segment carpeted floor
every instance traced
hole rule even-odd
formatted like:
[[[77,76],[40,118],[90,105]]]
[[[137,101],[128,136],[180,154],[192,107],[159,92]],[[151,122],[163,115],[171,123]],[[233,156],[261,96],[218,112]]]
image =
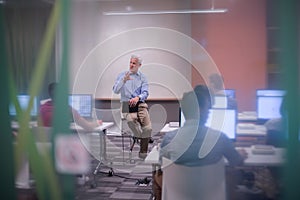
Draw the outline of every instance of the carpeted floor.
[[[130,138],[124,138],[124,153],[122,150],[122,137],[108,136],[106,139],[106,159],[102,160],[99,158],[93,159],[91,162],[91,169],[87,176],[89,180],[84,183],[77,183],[76,195],[76,199],[81,200],[89,200],[93,199],[106,200],[124,200],[128,199],[135,200],[152,200],[152,166],[144,163],[144,161],[138,157],[139,145],[136,143],[131,154],[129,150],[131,145]],[[149,152],[153,146],[161,140],[161,135],[158,134],[152,138],[156,141],[152,144],[149,144]],[[101,153],[96,149],[100,147],[97,144],[94,150],[91,144],[91,154],[98,155]],[[97,138],[93,138],[91,143],[98,144]],[[97,173],[95,173],[96,166],[99,164],[99,160],[101,160]]]
[[[86,134],[81,137],[83,143],[87,148],[91,156],[90,165],[90,169],[88,173],[86,173],[84,178],[77,176],[76,179],[75,200],[80,200],[152,200],[152,165],[144,163],[144,160],[138,157],[139,147],[138,143],[135,144],[131,153],[130,149],[132,142],[132,137],[124,137],[108,135],[105,138],[106,147],[103,149],[103,144],[98,134],[94,134],[88,135]],[[17,200],[37,200],[37,194],[33,183],[32,188],[24,189],[17,188]],[[151,151],[152,147],[161,141],[162,135],[158,134],[154,136],[153,135],[154,143],[149,144],[148,150]],[[104,149],[106,153],[102,153]]]
[[[131,154],[129,150],[132,143],[132,139],[128,137],[123,138],[118,136],[105,136],[106,154],[101,153],[103,149],[101,151],[100,138],[98,134],[82,138],[83,143],[88,146],[91,157],[89,172],[85,174],[88,179],[77,178],[75,197],[76,200],[152,200],[152,166],[146,163],[138,157],[139,145],[136,143]],[[30,189],[18,189],[18,199],[21,200],[37,199],[36,191],[32,188]],[[229,198],[232,199],[239,199],[252,200],[265,199],[265,195],[258,194],[259,198],[251,194],[246,197],[244,192],[243,194],[243,198]],[[154,143],[149,145],[148,151],[151,152],[152,147],[158,143],[160,143],[163,135],[157,134],[153,136]],[[231,175],[227,172],[227,179],[230,180],[232,179]],[[237,194],[230,190],[230,196]],[[95,170],[98,165],[100,166]]]

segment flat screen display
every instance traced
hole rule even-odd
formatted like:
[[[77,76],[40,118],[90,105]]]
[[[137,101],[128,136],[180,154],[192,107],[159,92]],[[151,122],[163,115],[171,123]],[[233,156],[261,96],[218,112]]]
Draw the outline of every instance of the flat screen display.
[[[281,90],[257,90],[256,94],[257,104],[257,118],[260,119],[265,119],[280,118],[281,116],[280,109],[282,102],[283,98],[285,95],[285,91]]]
[[[17,98],[20,105],[21,109],[25,111],[27,109],[30,98],[30,95],[18,95]],[[37,99],[38,98],[34,97],[33,104],[33,106],[30,113],[30,116],[37,116],[38,111],[36,110],[38,110],[37,103]],[[16,110],[15,106],[11,103],[9,107],[9,110],[10,116],[16,116]]]
[[[182,127],[183,126],[185,122],[185,118],[183,113],[180,107],[179,110],[179,126]]]
[[[226,109],[228,105],[227,100],[227,96],[220,95],[216,95],[215,97],[214,95],[214,105],[213,103],[212,108],[225,109]]]
[[[207,121],[205,125],[216,130],[222,131],[225,134],[231,139],[234,140],[236,139],[236,110],[230,109],[210,109],[209,114]],[[185,124],[185,119],[182,111],[179,108],[179,124],[181,128]]]
[[[209,114],[207,121],[205,125],[213,129],[218,130],[226,134],[230,139],[235,140],[236,138],[236,110],[228,109],[210,109]]]
[[[91,118],[92,116],[93,100],[93,96],[90,94],[71,94],[73,95],[69,95],[69,105],[76,110],[77,110],[80,115],[81,116],[87,118]]]
[[[224,91],[226,96],[230,97],[231,98],[235,98],[236,97],[235,90],[233,89],[225,89]]]

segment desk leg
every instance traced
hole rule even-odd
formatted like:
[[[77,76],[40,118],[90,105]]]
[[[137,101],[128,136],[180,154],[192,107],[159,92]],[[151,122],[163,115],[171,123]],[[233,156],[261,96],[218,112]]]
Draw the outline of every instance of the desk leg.
[[[99,162],[95,169],[93,174],[94,176],[94,180],[91,184],[91,187],[94,188],[97,186],[96,179],[97,174],[99,169],[102,164],[104,164],[104,160],[105,161],[107,160],[106,147],[106,129],[104,129],[102,133],[101,131],[99,134],[100,142],[100,147],[99,151],[100,149],[99,156]]]
[[[101,133],[99,133],[100,142],[99,157],[99,162],[94,171],[94,178],[97,175],[99,167],[102,165],[100,164],[104,164],[104,162],[102,162],[107,160],[106,151],[106,129]]]
[[[160,170],[160,165],[154,164],[152,166],[152,195],[154,196],[154,200],[161,200],[162,189],[156,181],[155,177],[156,173],[158,173],[159,168]]]
[[[106,147],[106,128],[104,131],[103,129],[103,133],[100,133],[100,159],[102,162],[102,160],[106,161],[107,160]]]

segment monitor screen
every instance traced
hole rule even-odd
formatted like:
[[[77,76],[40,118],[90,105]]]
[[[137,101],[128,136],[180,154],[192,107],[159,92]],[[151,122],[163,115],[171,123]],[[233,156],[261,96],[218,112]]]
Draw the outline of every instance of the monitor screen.
[[[183,126],[185,122],[185,118],[183,113],[180,107],[179,110],[179,126],[182,127]]]
[[[236,97],[235,92],[235,90],[233,89],[225,89],[224,92],[225,90],[225,95],[231,98],[235,98]]]
[[[18,95],[17,98],[19,103],[22,110],[26,110],[27,109],[30,98],[30,95]],[[38,108],[37,103],[37,99],[38,98],[34,97],[33,106],[30,113],[30,116],[37,116],[38,110],[37,112]],[[11,103],[9,107],[9,110],[10,116],[16,116],[17,113],[16,112],[15,106]]]
[[[215,95],[214,98],[214,105],[213,103],[212,108],[225,109],[226,109],[228,104],[227,101],[227,97],[222,95]]]
[[[286,92],[285,90],[274,90],[262,89],[258,89],[256,92],[256,96],[285,96]]]
[[[221,131],[227,135],[229,139],[235,140],[236,138],[236,110],[228,109],[210,109],[209,114],[207,121],[205,125],[213,129]]]
[[[90,94],[71,94],[73,95],[69,95],[69,105],[76,110],[77,110],[80,115],[81,116],[87,118],[91,118],[92,116],[93,100],[93,96]]]
[[[265,119],[280,118],[281,116],[280,109],[282,102],[283,98],[285,95],[285,91],[281,90],[257,90],[256,94],[257,100],[257,118],[260,119]]]

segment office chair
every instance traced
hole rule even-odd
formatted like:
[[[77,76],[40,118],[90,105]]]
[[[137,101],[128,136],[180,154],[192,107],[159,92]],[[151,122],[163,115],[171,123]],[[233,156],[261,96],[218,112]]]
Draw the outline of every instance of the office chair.
[[[225,164],[222,158],[218,163],[202,166],[190,167],[173,163],[168,159],[163,157],[162,164],[163,175],[162,190],[162,200],[183,200],[181,199],[190,200],[200,199],[211,200],[226,200],[225,173]]]

